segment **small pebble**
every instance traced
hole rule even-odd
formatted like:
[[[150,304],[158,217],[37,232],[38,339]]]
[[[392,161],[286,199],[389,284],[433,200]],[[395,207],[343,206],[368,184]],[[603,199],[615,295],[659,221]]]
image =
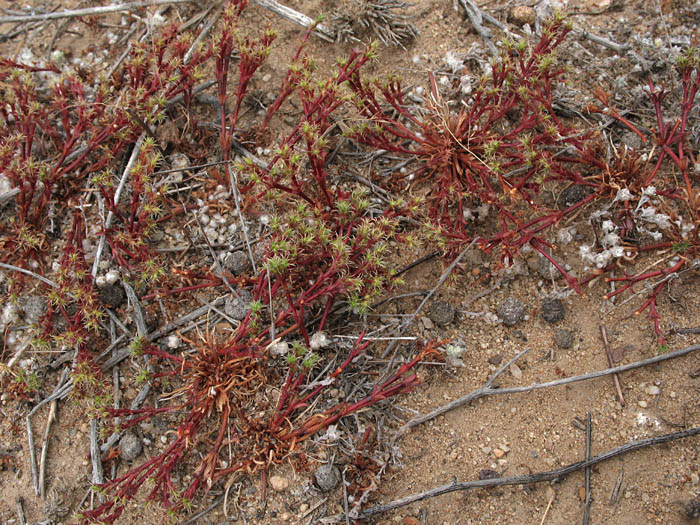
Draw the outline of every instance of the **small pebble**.
[[[526,5],[518,5],[511,8],[508,15],[508,20],[517,25],[521,26],[528,25],[532,26],[536,20],[536,11],[533,7]]]
[[[239,298],[232,295],[227,298],[225,302],[224,309],[227,315],[228,315],[235,320],[240,321],[244,319],[250,311],[250,304],[252,300],[252,296],[248,290],[239,291]]]
[[[562,349],[570,348],[573,344],[573,335],[570,330],[566,329],[557,329],[555,333],[555,342],[558,347]]]
[[[338,484],[340,482],[341,476],[338,468],[331,464],[323,464],[317,468],[314,474],[314,480],[318,488],[323,492],[328,492],[334,489]]]
[[[250,266],[248,256],[242,251],[236,251],[227,254],[224,256],[223,263],[224,268],[229,271],[235,276],[242,274],[247,271]]]
[[[435,324],[443,326],[449,324],[454,320],[455,314],[455,310],[450,303],[443,301],[436,301],[431,304],[428,316]]]
[[[564,318],[564,306],[561,300],[554,298],[547,298],[542,302],[541,315],[544,320],[550,323],[556,323]]]
[[[125,301],[125,292],[120,286],[107,284],[99,290],[99,299],[104,305],[110,308],[117,308]]]
[[[131,461],[137,458],[142,453],[142,441],[132,432],[126,431],[119,441],[119,446],[122,458],[127,461]]]
[[[700,518],[700,500],[695,499],[689,501],[685,506],[685,516],[690,519]]]
[[[648,407],[648,403],[646,401],[642,400],[641,399],[638,403],[638,405],[642,408],[646,408]]]
[[[514,363],[510,367],[510,371],[512,375],[516,378],[521,378],[523,373],[522,372],[522,371],[518,365]]]
[[[508,297],[499,304],[497,311],[498,315],[503,321],[505,325],[512,326],[524,319],[526,311],[526,307],[524,303],[515,297]]]
[[[269,484],[271,488],[277,492],[282,492],[286,490],[289,485],[289,481],[285,478],[278,475],[274,475],[269,478]]]
[[[655,385],[651,385],[646,388],[646,393],[654,396],[659,395],[660,391],[659,387]]]

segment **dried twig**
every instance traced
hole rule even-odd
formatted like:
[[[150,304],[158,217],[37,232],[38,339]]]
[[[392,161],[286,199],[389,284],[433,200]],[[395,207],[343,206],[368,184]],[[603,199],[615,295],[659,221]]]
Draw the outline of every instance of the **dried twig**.
[[[255,0],[256,4],[275,13],[275,14],[307,29],[313,25],[314,21],[309,17],[301,13],[279,3],[274,0]],[[335,32],[330,28],[322,24],[317,24],[314,30],[313,34],[324,40],[331,42],[335,42]]]
[[[98,6],[89,8],[73,10],[67,10],[41,14],[27,15],[19,15],[0,17],[0,23],[15,23],[41,21],[75,17],[90,16],[118,12],[159,5],[189,3],[193,0],[147,0],[143,2],[136,2],[121,4],[115,4],[104,6]]]
[[[57,401],[53,400],[50,404],[50,407],[43,438],[42,448],[40,457],[39,472],[39,491],[41,499],[45,499],[45,482],[46,460],[48,449],[49,436],[52,423],[56,420]]]
[[[499,375],[509,366],[525,354],[527,350],[520,353],[505,365],[499,369],[485,385],[467,394],[428,413],[417,417],[411,420],[398,430],[393,441],[412,428],[435,418],[456,408],[463,406],[477,399],[491,395],[501,395],[519,393],[548,388],[596,378],[612,374],[619,373],[653,364],[670,359],[682,356],[700,350],[700,344],[698,344],[643,360],[616,367],[543,383],[537,383],[527,386],[496,388],[490,386],[494,379]]]
[[[418,501],[452,492],[477,488],[482,488],[498,486],[527,484],[557,480],[561,479],[577,471],[603,462],[614,457],[651,446],[665,443],[684,438],[700,435],[700,426],[690,429],[631,442],[608,451],[600,455],[592,457],[588,460],[583,460],[558,469],[527,475],[503,478],[496,478],[452,483],[436,487],[427,491],[410,495],[392,502],[372,507],[360,513],[357,518],[364,519],[402,507]],[[340,519],[342,515],[335,517]]]
[[[30,468],[32,473],[32,479],[35,495],[39,495],[38,476],[38,472],[35,448],[34,447],[34,439],[31,424],[30,418],[29,414],[26,418],[27,435],[28,443],[30,464]]]
[[[100,448],[98,442],[98,437],[97,420],[93,418],[90,422],[90,453],[92,465],[92,484],[96,486],[104,483],[104,474],[100,454]],[[102,500],[101,495],[98,495],[101,502]]]
[[[590,505],[591,501],[590,484],[590,477],[591,469],[589,464],[585,469],[585,505],[583,521],[583,525],[588,525],[590,516]],[[591,458],[591,414],[589,410],[587,415],[586,430],[586,441],[585,456],[587,463]]]
[[[613,367],[613,362],[609,343],[607,337],[607,333],[605,327],[601,325],[600,330],[601,334],[609,367]],[[625,405],[625,400],[622,392],[620,383],[619,378],[617,374],[613,374],[614,383],[616,388],[618,399],[620,403],[623,408]]]
[[[24,508],[24,501],[22,497],[18,496],[15,501],[16,503],[16,509],[20,525],[26,525],[27,523]]]
[[[137,159],[146,136],[144,131],[139,137],[134,145],[131,155],[123,172],[118,186],[114,195],[114,207],[118,206],[120,197],[126,183],[127,177]],[[92,269],[91,274],[93,278],[97,275],[97,271],[99,267],[100,260],[105,243],[106,238],[103,234],[100,239],[96,252]],[[104,225],[104,229],[107,230],[110,226],[114,216],[113,212],[109,211]]]

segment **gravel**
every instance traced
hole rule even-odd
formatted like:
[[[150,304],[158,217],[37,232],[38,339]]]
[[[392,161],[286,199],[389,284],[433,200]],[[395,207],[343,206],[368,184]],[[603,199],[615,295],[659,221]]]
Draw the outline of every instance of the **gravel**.
[[[571,348],[573,344],[573,335],[571,331],[567,329],[557,329],[555,333],[555,342],[558,348],[564,349]]]
[[[542,318],[549,323],[555,323],[562,320],[565,312],[563,303],[560,299],[552,298],[547,298],[542,301],[541,314]]]
[[[503,321],[505,325],[512,326],[523,320],[526,313],[526,305],[518,299],[514,297],[508,297],[499,304],[497,311],[498,315]]]
[[[317,468],[314,474],[314,480],[319,489],[323,492],[328,492],[334,489],[338,484],[341,478],[338,468],[330,464],[323,464]]]
[[[454,320],[455,314],[455,309],[451,304],[445,301],[436,301],[431,304],[428,316],[430,320],[437,324],[442,326],[450,324]]]
[[[120,452],[121,458],[128,461],[132,461],[140,455],[142,451],[142,441],[132,432],[128,431],[123,434],[119,442]]]

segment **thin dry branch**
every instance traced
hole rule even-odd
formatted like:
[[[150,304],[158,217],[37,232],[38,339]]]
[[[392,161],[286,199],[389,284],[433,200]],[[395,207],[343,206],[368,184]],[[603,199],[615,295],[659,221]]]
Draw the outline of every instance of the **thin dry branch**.
[[[394,441],[408,430],[459,407],[463,406],[477,399],[491,395],[500,395],[520,393],[553,387],[596,378],[612,374],[624,372],[678,357],[700,350],[700,344],[698,344],[625,365],[543,383],[537,383],[527,386],[496,388],[491,387],[492,382],[513,363],[522,357],[528,350],[523,351],[496,372],[485,385],[428,413],[412,419],[399,429],[392,440]]]
[[[695,427],[690,429],[631,442],[589,459],[570,464],[562,468],[528,475],[461,482],[456,482],[436,487],[430,490],[410,495],[387,504],[378,505],[370,508],[360,513],[356,518],[365,519],[429,498],[457,491],[498,486],[527,484],[557,480],[561,479],[579,470],[598,464],[614,457],[650,446],[661,444],[684,438],[700,435],[700,427]],[[341,515],[334,518],[342,518]]]
[[[0,23],[17,23],[52,20],[66,18],[98,15],[117,12],[127,11],[135,9],[159,5],[189,3],[194,0],[149,0],[144,2],[136,2],[121,4],[116,4],[73,10],[67,10],[42,14],[26,15],[20,15],[0,17]]]
[[[283,18],[308,29],[314,24],[314,21],[306,15],[279,3],[274,0],[255,0],[256,4],[273,12]],[[322,24],[317,24],[314,30],[313,34],[324,40],[331,42],[335,42],[335,32],[330,28]]]

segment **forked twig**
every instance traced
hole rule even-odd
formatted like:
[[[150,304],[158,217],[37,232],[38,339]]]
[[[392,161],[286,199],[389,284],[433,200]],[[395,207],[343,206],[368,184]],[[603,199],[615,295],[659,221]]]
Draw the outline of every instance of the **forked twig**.
[[[364,519],[402,507],[418,501],[452,492],[477,488],[482,488],[498,486],[527,484],[557,480],[565,477],[577,471],[603,462],[614,457],[650,446],[661,444],[684,438],[700,435],[700,427],[695,427],[690,429],[631,442],[615,448],[597,456],[592,457],[588,460],[583,460],[558,469],[540,472],[529,475],[468,481],[464,482],[454,482],[436,487],[427,491],[413,494],[386,504],[374,506],[360,513],[357,518]],[[333,517],[340,519],[342,515]]]
[[[501,395],[519,393],[548,388],[596,378],[616,373],[620,373],[681,356],[700,350],[700,343],[685,348],[621,366],[570,377],[543,383],[537,383],[526,386],[499,388],[494,388],[489,385],[509,366],[525,354],[527,350],[520,353],[514,358],[499,369],[485,385],[426,414],[414,418],[401,427],[396,433],[392,441],[403,435],[406,431],[452,410],[467,404],[477,399],[491,395]]]

